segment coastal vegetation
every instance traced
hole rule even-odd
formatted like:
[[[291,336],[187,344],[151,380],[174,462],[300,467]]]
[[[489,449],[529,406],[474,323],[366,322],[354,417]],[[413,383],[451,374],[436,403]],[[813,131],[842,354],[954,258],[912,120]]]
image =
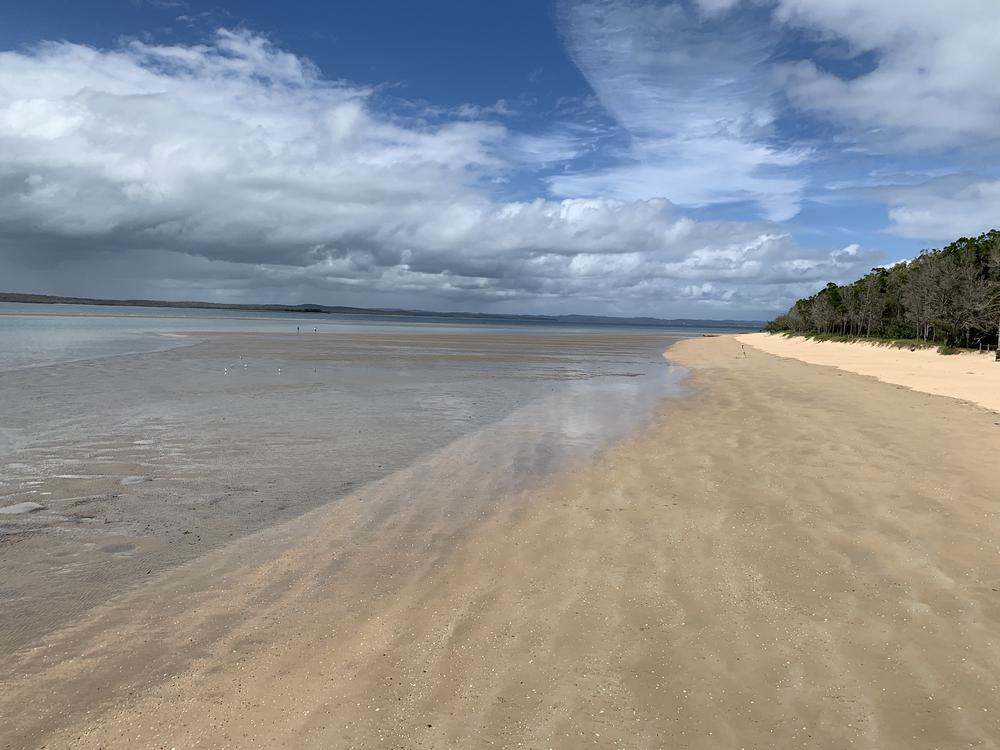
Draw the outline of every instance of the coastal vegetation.
[[[768,323],[767,331],[843,340],[861,338],[888,343],[940,346],[945,353],[960,347],[969,348],[992,347],[1000,343],[1000,231],[993,230],[972,238],[962,237],[940,249],[926,250],[913,260],[875,269],[860,279],[847,285],[830,283],[811,297],[797,300],[787,312]]]

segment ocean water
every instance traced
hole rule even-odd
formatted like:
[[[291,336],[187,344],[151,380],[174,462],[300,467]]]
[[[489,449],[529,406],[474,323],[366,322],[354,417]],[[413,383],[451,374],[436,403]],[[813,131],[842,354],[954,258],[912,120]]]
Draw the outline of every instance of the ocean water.
[[[583,327],[483,320],[468,320],[427,316],[390,317],[375,315],[342,315],[146,307],[0,303],[0,371],[126,354],[162,351],[192,343],[197,337],[180,338],[169,334],[218,332],[269,333],[289,333],[299,327],[304,334],[312,334],[314,327],[320,333],[396,333],[430,331],[459,334],[510,333],[539,329],[549,329],[567,333],[595,330],[604,332],[638,330],[625,327]]]
[[[312,333],[314,328],[321,332],[398,332],[425,325],[458,331],[483,326],[455,324],[433,317],[402,320],[373,316],[309,314],[173,308],[5,303],[0,303],[0,371],[125,354],[161,351],[185,345],[191,341],[167,335],[172,333],[225,332],[281,333],[294,331],[297,326],[305,333]]]

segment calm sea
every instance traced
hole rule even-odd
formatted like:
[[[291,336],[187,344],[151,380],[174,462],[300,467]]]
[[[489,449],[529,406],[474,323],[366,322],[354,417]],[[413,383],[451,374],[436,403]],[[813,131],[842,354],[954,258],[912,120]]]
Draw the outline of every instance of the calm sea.
[[[168,335],[179,332],[289,332],[301,327],[302,333],[323,332],[361,333],[366,332],[396,333],[419,330],[457,333],[524,332],[526,328],[554,328],[564,332],[589,330],[581,327],[544,325],[484,319],[466,320],[428,315],[400,318],[372,315],[340,315],[173,308],[0,303],[0,371],[125,354],[162,351],[184,345],[192,341]],[[593,330],[608,331],[610,327],[603,326]],[[624,326],[609,330],[629,330]]]

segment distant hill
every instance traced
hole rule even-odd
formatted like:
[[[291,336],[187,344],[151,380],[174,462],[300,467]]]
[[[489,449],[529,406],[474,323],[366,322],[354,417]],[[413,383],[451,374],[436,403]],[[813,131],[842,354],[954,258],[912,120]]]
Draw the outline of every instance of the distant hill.
[[[619,317],[575,315],[552,316],[552,319],[562,323],[580,325],[616,325],[685,328],[717,328],[728,329],[735,328],[759,330],[765,325],[764,321],[724,319],[662,319],[650,317]]]
[[[251,312],[275,312],[398,317],[413,317],[490,322],[560,324],[570,326],[625,326],[636,327],[758,330],[764,326],[764,321],[679,319],[661,319],[649,317],[623,317],[572,315],[545,316],[464,312],[437,312],[433,311],[303,304],[295,305],[217,303],[210,302],[149,300],[137,299],[121,300],[0,292],[0,302],[168,308],[237,310]]]

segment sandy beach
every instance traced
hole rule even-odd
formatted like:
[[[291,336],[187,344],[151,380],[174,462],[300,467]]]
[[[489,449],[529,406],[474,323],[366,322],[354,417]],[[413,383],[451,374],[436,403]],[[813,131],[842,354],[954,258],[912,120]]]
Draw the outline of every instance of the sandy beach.
[[[965,352],[953,355],[940,355],[935,348],[912,350],[862,342],[820,342],[803,337],[753,333],[736,336],[737,341],[771,354],[813,364],[836,367],[849,372],[869,376],[890,384],[902,385],[917,391],[956,398],[1000,412],[1000,364],[996,363],[995,352]]]
[[[465,434],[430,456],[344,497],[153,575],[147,583],[106,601],[7,660],[0,678],[0,748],[490,748],[1000,748],[1000,576],[997,572],[1000,499],[995,473],[1000,417],[981,406],[767,353],[728,337],[682,340],[666,356],[689,369],[689,398],[662,401],[648,424],[597,453],[536,481],[513,487],[507,479],[522,457],[481,432]]]

